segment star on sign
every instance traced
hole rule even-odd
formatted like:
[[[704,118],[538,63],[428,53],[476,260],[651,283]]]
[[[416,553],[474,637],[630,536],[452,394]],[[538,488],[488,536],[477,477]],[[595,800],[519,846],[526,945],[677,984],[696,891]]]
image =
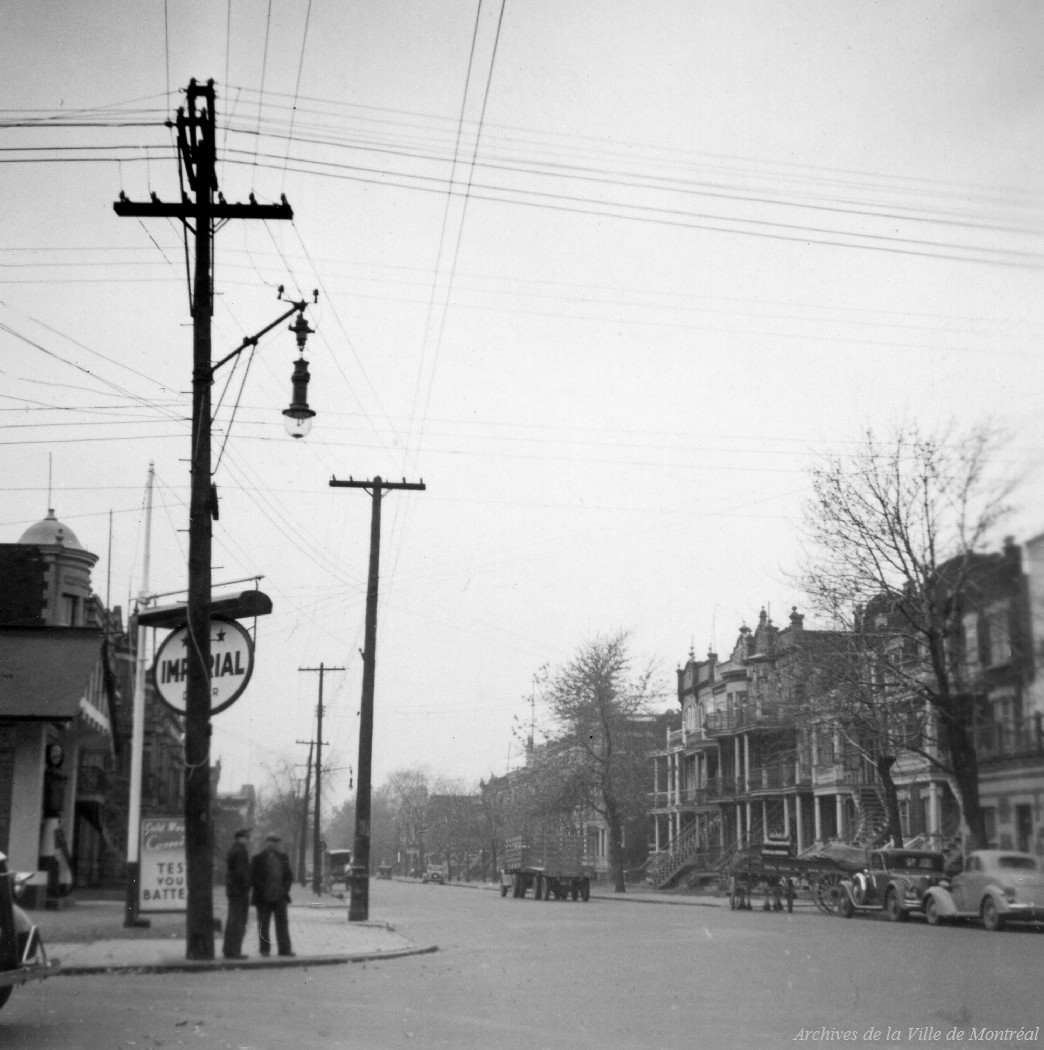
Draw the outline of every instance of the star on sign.
[[[222,629],[217,632],[216,639],[217,641],[222,642],[224,641],[226,632]]]

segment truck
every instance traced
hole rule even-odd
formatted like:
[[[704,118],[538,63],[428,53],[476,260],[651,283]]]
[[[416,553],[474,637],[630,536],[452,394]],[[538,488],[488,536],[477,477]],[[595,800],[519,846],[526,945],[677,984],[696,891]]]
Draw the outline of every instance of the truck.
[[[566,832],[513,836],[505,841],[504,864],[501,874],[501,896],[506,897],[510,889],[514,898],[524,898],[531,888],[535,899],[580,900],[587,902],[590,896],[590,881],[594,874],[593,860],[585,851],[585,839],[582,835]]]

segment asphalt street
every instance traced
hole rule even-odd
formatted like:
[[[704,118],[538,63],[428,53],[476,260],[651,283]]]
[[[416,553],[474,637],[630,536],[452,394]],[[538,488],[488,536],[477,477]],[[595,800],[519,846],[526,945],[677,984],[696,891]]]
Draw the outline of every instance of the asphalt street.
[[[60,977],[17,991],[0,1016],[0,1046],[44,1050],[185,1046],[261,1050],[320,1047],[389,1048],[692,1048],[792,1047],[814,1041],[911,1046],[975,1041],[976,1033],[1035,1028],[1044,1018],[1040,995],[1044,934],[1032,929],[991,934],[975,927],[931,929],[920,920],[896,925],[878,918],[839,919],[801,908],[792,915],[594,898],[588,903],[504,899],[490,890],[376,881],[371,888],[371,917],[386,921],[413,942],[439,945],[435,954],[395,960],[275,971]]]

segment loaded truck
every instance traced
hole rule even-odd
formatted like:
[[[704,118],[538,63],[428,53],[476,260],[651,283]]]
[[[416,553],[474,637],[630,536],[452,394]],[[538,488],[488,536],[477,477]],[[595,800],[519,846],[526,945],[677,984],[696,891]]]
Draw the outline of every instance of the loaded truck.
[[[590,882],[594,874],[593,858],[585,854],[585,840],[583,836],[571,833],[559,832],[509,838],[505,844],[503,869],[501,873],[501,896],[505,898],[510,890],[514,898],[524,898],[532,888],[534,900],[567,899],[588,901],[590,894]]]

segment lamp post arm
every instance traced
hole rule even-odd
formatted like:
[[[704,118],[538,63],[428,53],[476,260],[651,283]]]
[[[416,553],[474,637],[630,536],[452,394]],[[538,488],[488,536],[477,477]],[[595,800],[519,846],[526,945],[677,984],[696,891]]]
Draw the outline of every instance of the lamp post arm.
[[[247,347],[256,346],[260,339],[270,331],[289,318],[295,313],[302,313],[308,304],[304,299],[293,304],[292,308],[254,335],[243,339],[242,344],[211,367],[212,378],[222,366],[241,353]]]

